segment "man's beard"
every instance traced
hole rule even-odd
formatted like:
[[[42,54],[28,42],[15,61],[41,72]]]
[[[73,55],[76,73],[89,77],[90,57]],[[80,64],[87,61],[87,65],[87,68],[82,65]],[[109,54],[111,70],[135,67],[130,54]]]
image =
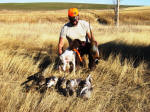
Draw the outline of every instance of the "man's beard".
[[[70,22],[73,26],[78,24],[79,18],[78,16],[74,17],[69,17]]]
[[[78,24],[78,21],[70,21],[70,22],[73,26]]]

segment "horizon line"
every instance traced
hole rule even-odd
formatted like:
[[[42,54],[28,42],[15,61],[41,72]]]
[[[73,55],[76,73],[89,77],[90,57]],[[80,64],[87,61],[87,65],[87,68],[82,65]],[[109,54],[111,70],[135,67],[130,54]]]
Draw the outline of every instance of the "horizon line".
[[[5,4],[9,3],[7,4],[11,3],[9,4],[14,3],[71,3],[84,4],[95,4],[108,5],[116,5],[112,3],[113,4],[109,3],[110,4],[97,3],[87,3],[83,2],[85,3],[81,2],[7,2],[3,3],[5,2],[0,2],[0,4]],[[128,6],[145,6],[147,5],[126,5]],[[127,4],[119,4],[121,5],[125,5]]]

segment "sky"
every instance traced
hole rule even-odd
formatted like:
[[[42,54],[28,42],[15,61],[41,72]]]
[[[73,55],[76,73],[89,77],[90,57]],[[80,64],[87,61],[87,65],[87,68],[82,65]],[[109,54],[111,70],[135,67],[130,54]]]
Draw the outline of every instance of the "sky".
[[[75,0],[77,1],[73,0],[0,0],[0,3],[21,3],[36,2],[69,2],[84,3],[90,3],[105,4],[113,4],[115,0]],[[119,0],[121,1],[121,5],[139,5],[146,6],[150,6],[150,0]]]

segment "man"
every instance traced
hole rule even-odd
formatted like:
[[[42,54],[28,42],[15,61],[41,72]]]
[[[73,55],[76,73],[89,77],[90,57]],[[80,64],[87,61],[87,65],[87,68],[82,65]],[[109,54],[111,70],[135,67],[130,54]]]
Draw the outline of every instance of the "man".
[[[69,39],[71,38],[72,39],[78,39],[82,41],[83,42],[87,43],[93,39],[95,41],[94,37],[91,30],[89,23],[83,20],[79,20],[79,13],[77,8],[70,8],[68,11],[68,16],[69,22],[62,27],[59,39],[58,47],[58,51],[59,55],[61,55],[63,51],[62,51],[64,44],[65,37],[68,41],[70,45],[70,43]]]

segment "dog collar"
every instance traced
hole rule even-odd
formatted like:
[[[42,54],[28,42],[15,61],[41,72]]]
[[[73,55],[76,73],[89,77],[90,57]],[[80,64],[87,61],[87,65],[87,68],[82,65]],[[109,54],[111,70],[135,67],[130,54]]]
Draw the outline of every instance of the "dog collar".
[[[82,59],[80,54],[78,50],[77,49],[73,49],[73,52],[74,50],[77,54],[81,62],[82,62]]]

